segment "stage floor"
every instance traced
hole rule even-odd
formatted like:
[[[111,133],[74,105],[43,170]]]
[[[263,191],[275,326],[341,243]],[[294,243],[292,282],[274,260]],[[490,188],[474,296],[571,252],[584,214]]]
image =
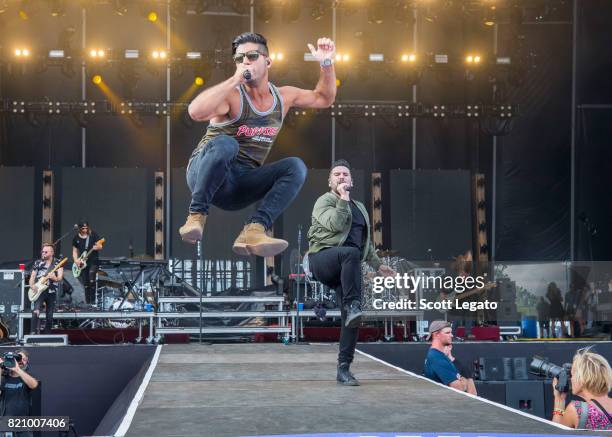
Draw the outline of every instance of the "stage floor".
[[[225,344],[205,345],[164,345],[157,365],[126,436],[237,436],[322,433],[359,433],[370,436],[385,432],[400,433],[413,436],[422,433],[485,433],[598,435],[596,432],[584,433],[565,431],[551,425],[457,393],[395,369],[358,353],[351,369],[362,383],[361,387],[343,387],[335,383],[337,344],[288,345],[274,344]]]

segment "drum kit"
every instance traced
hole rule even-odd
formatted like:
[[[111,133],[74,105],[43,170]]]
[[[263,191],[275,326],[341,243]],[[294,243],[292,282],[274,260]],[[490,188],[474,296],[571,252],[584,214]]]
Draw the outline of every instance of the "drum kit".
[[[145,305],[153,305],[155,301],[155,295],[152,284],[148,283],[140,284],[133,284],[115,279],[109,276],[109,274],[103,270],[98,270],[96,280],[96,305],[99,311],[119,311],[123,312],[127,311],[142,310]],[[111,319],[107,322],[113,327],[122,329],[131,327],[135,325],[135,319]]]

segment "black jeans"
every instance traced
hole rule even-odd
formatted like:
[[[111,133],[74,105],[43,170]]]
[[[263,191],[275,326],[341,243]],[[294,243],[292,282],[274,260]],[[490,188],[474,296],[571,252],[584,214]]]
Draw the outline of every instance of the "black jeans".
[[[253,167],[236,160],[240,146],[235,139],[226,135],[220,135],[207,143],[203,150],[191,160],[187,170],[187,182],[192,195],[189,211],[207,214],[211,204],[225,210],[239,210],[259,200],[263,199],[257,210],[246,222],[263,224],[267,230],[271,228],[274,221],[293,201],[303,184],[307,173],[306,167],[301,159],[294,157],[287,158],[259,167]]]
[[[96,274],[98,270],[98,266],[95,262],[94,264],[88,264],[86,268],[82,270],[77,280],[83,285],[85,294],[85,302],[88,304],[95,304],[95,286]]]
[[[36,311],[41,311],[43,302],[46,303],[46,319],[44,333],[50,335],[53,324],[53,317],[56,301],[56,292],[50,293],[47,288],[34,303],[34,309],[32,313],[32,320],[31,333],[36,334],[40,333],[40,320]]]
[[[308,256],[310,269],[315,279],[331,288],[335,289],[341,309],[341,328],[338,363],[349,363],[353,361],[355,348],[358,337],[358,328],[349,328],[345,327],[346,312],[345,307],[355,300],[362,301],[362,294],[361,253],[357,248],[344,246],[324,249]]]

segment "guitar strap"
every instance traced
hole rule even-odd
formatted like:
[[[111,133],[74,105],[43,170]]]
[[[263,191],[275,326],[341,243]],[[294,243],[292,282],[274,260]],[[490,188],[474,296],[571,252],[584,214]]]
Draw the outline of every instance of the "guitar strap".
[[[87,252],[89,250],[88,245],[89,247],[90,235],[92,234],[88,234],[88,236],[87,236],[84,248],[84,252]]]

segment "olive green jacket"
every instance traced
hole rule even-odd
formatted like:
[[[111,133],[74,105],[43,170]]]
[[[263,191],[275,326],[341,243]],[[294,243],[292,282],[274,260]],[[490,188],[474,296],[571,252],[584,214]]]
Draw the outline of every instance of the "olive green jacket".
[[[352,224],[352,215],[349,201],[344,200],[332,192],[327,192],[318,198],[314,206],[312,214],[312,223],[308,232],[309,248],[309,253],[315,253],[325,248],[332,247],[342,246],[347,238]],[[366,239],[363,248],[363,254],[362,261],[368,262],[371,266],[377,270],[382,263],[376,253],[370,237],[371,230],[369,218],[366,208],[360,201],[352,200],[357,207],[362,213],[366,223]]]

